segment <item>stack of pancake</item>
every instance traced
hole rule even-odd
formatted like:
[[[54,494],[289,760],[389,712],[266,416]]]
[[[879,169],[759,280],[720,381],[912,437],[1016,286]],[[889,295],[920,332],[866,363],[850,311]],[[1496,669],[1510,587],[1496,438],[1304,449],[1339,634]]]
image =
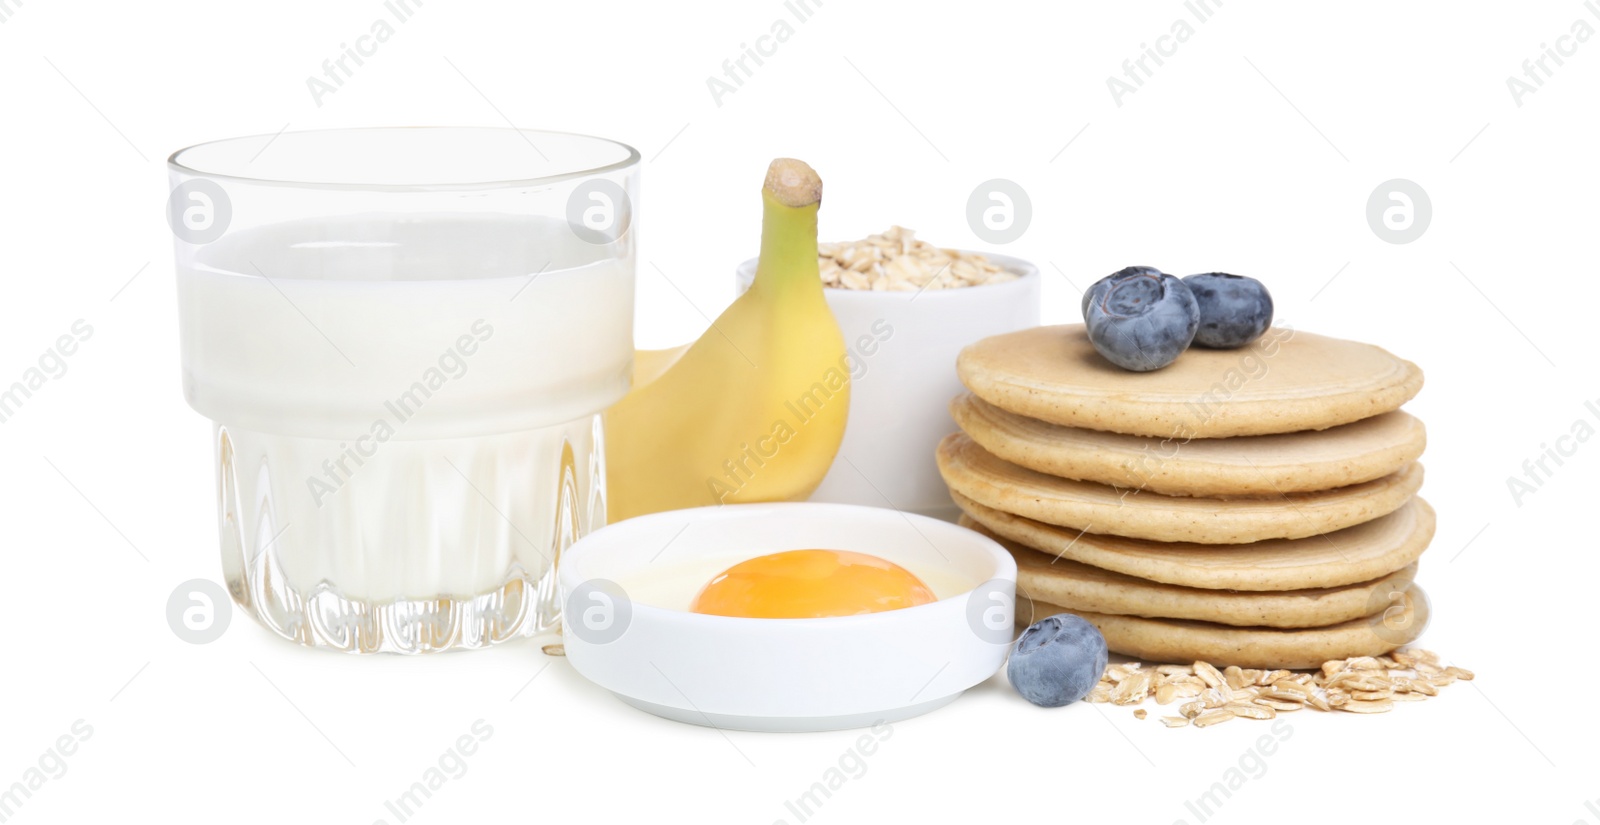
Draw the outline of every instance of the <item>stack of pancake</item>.
[[[1158,662],[1204,661],[1255,668],[1308,668],[1332,659],[1383,654],[1416,639],[1427,622],[1427,599],[1413,582],[1419,558],[1434,534],[1434,512],[1417,494],[1422,481],[1423,425],[1398,408],[1421,390],[1422,374],[1415,365],[1374,346],[1275,327],[1244,350],[1191,349],[1170,366],[1147,374],[1125,371],[1100,358],[1080,325],[1035,328],[985,339],[962,351],[957,370],[970,393],[952,401],[952,415],[961,429],[938,446],[938,466],[968,526],[992,535],[1012,550],[1019,564],[1017,621],[1024,624],[1067,611],[1095,623],[1114,652]]]

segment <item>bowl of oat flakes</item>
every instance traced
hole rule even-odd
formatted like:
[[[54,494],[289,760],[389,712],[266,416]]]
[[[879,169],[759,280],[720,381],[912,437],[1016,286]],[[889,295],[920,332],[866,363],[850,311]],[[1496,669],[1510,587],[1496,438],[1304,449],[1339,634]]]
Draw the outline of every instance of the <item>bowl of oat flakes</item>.
[[[940,439],[957,429],[948,412],[949,401],[964,391],[955,372],[956,355],[967,345],[990,336],[1037,326],[1040,321],[1040,273],[1032,263],[1008,256],[939,247],[916,237],[914,231],[898,226],[857,241],[818,244],[820,273],[827,301],[843,331],[852,386],[847,428],[837,460],[810,500],[887,507],[953,520],[959,515],[933,459]],[[736,269],[737,289],[742,293],[752,283],[757,261],[751,258]]]

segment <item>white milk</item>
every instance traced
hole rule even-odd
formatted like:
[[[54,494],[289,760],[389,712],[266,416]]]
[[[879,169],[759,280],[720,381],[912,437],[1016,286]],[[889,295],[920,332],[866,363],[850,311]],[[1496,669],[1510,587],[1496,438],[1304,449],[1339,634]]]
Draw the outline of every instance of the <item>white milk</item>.
[[[598,414],[627,391],[632,359],[633,252],[586,244],[559,221],[500,215],[367,216],[275,224],[231,233],[199,250],[178,274],[185,393],[192,407],[216,421],[225,573],[236,596],[279,633],[303,642],[360,650],[470,647],[551,629],[556,613],[552,560],[577,537],[604,523],[603,443]]]

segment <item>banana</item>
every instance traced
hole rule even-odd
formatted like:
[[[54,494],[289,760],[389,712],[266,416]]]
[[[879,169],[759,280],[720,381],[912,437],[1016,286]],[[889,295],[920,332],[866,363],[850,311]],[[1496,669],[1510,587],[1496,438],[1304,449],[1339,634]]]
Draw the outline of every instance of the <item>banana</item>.
[[[702,336],[684,348],[637,353],[633,389],[605,413],[605,431],[609,522],[665,510],[728,503],[805,499],[821,482],[836,456],[843,435],[849,406],[849,368],[843,336],[823,296],[817,256],[817,219],[822,181],[805,162],[782,158],[771,163],[762,192],[764,215],[759,263],[752,286],[722,313]]]

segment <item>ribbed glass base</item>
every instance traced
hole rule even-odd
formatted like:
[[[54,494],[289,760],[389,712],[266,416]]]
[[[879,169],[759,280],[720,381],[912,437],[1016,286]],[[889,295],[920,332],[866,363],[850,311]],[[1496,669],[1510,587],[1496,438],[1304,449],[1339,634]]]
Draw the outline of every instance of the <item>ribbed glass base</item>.
[[[554,572],[561,553],[582,535],[605,524],[603,433],[598,415],[554,427],[474,438],[371,442],[303,438],[216,427],[223,576],[235,602],[270,631],[297,643],[355,653],[419,653],[478,648],[519,638],[540,637],[559,642],[560,605]]]

